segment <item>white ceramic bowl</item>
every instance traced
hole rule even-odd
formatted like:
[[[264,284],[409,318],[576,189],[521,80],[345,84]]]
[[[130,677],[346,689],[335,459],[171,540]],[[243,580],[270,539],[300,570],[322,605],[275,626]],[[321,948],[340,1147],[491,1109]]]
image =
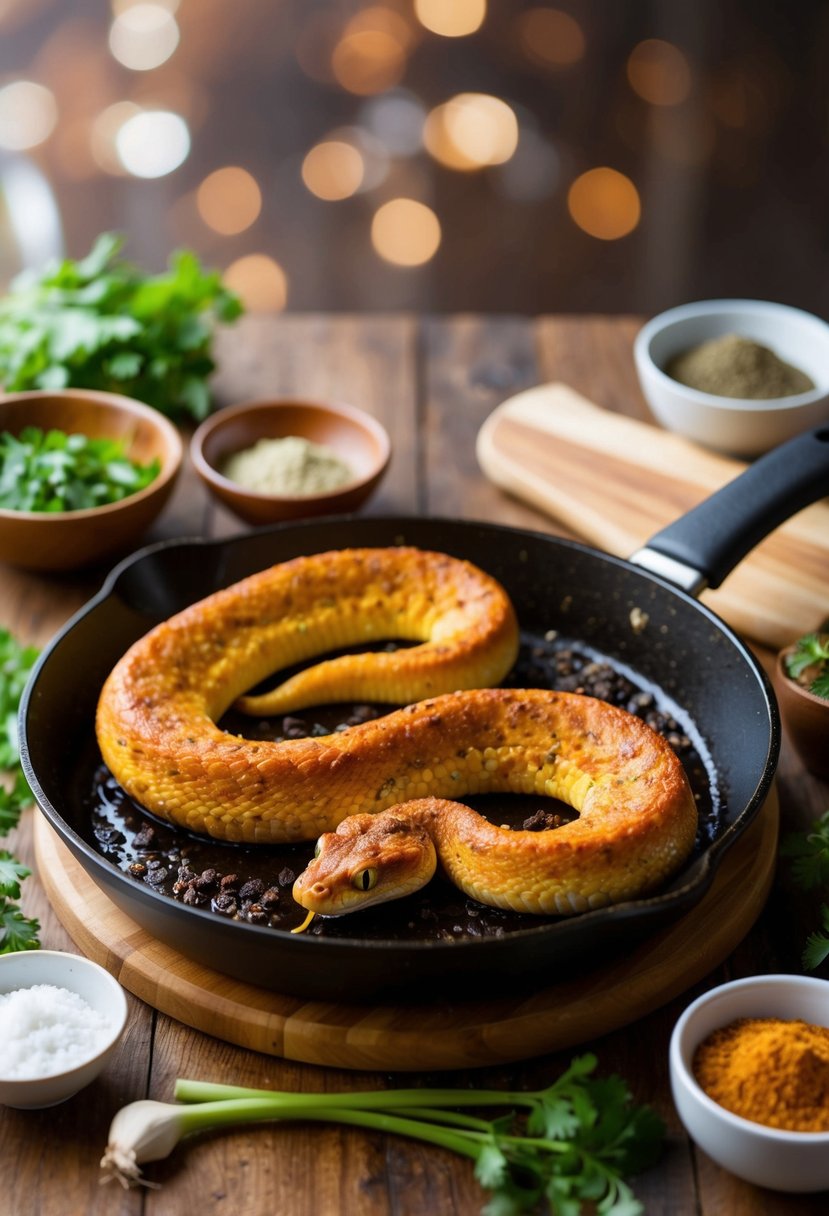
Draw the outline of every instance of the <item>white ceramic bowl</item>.
[[[57,951],[35,950],[16,953],[0,957],[0,993],[4,994],[19,989],[44,984],[66,989],[79,995],[86,1003],[106,1017],[110,1023],[109,1033],[92,1056],[71,1069],[32,1079],[10,1079],[0,1076],[0,1104],[23,1109],[33,1109],[55,1105],[71,1097],[95,1079],[112,1055],[125,1028],[127,1016],[127,1000],[123,989],[105,969],[84,957]]]
[[[718,1164],[740,1178],[760,1186],[785,1192],[815,1192],[829,1188],[829,1132],[803,1133],[770,1128],[735,1115],[711,1099],[696,1082],[691,1068],[695,1050],[711,1032],[743,1017],[775,1017],[785,1019],[801,1019],[815,1025],[829,1026],[829,982],[819,979],[786,975],[770,975],[738,980],[712,989],[693,1002],[682,1014],[673,1031],[670,1046],[670,1073],[674,1104],[691,1138]]]
[[[812,314],[782,304],[749,300],[714,300],[687,304],[664,312],[646,323],[635,339],[634,356],[642,390],[656,419],[664,426],[716,451],[742,457],[753,457],[829,418],[829,325]],[[685,386],[666,374],[663,369],[673,356],[728,333],[751,339],[773,350],[778,357],[807,373],[816,385],[812,391],[780,398],[753,400],[717,396]]]

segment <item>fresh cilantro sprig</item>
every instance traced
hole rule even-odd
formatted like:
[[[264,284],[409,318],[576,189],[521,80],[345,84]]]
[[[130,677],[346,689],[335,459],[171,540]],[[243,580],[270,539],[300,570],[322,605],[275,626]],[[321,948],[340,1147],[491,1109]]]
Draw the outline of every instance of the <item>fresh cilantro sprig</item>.
[[[36,647],[20,645],[7,629],[0,629],[0,768],[6,771],[11,783],[0,785],[0,836],[5,835],[18,824],[21,812],[33,799],[20,764],[17,717],[20,698],[38,654]],[[4,849],[0,854],[0,955],[38,947],[39,924],[37,920],[25,917],[16,901],[20,898],[22,882],[31,872]]]
[[[791,654],[785,657],[785,671],[793,680],[799,680],[805,675],[804,686],[815,695],[829,699],[829,635],[815,632],[799,638]]]
[[[780,847],[781,855],[792,859],[790,870],[794,882],[803,890],[829,889],[829,809],[811,825],[808,831],[792,833],[783,838]],[[829,907],[823,905],[820,910],[821,927],[812,932],[807,939],[801,958],[804,969],[815,970],[829,955]]]
[[[233,322],[243,312],[239,298],[223,285],[218,272],[204,270],[195,254],[185,250],[172,255],[167,272],[149,276],[119,256],[124,239],[113,232],[100,235],[89,255],[77,261],[66,259],[39,272],[26,272],[15,279],[6,298],[0,301],[0,381],[6,391],[79,387],[122,393],[141,400],[170,415],[189,415],[202,420],[211,409],[207,380],[214,369],[212,346],[216,322]]]
[[[62,512],[92,508],[116,502],[145,488],[160,472],[160,461],[156,459],[144,465],[129,459],[123,441],[110,438],[91,438],[82,434],[68,434],[56,429],[45,430],[29,425],[16,436],[7,432],[0,434],[0,508],[33,512]]]

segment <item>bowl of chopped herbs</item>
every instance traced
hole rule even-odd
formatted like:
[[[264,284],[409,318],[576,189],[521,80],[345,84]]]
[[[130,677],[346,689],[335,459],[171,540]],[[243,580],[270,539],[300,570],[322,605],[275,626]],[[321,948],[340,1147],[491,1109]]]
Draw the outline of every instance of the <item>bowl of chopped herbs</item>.
[[[802,636],[779,652],[773,675],[773,682],[787,736],[805,765],[815,775],[829,778],[829,620],[819,630]]]
[[[40,390],[0,395],[0,561],[29,570],[56,571],[89,567],[130,549],[146,531],[166,504],[182,464],[183,447],[178,429],[156,409],[122,395],[83,389],[67,389],[55,391]]]

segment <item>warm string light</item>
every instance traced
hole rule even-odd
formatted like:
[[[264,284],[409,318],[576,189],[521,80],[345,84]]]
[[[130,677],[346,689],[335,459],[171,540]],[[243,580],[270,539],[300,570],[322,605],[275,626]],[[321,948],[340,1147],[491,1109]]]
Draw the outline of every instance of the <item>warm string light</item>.
[[[691,72],[687,59],[679,48],[669,42],[656,39],[648,39],[635,46],[627,61],[627,76],[631,87],[638,96],[654,106],[667,107],[680,105],[690,95],[692,84]]]
[[[58,120],[58,111],[55,98],[50,89],[34,81],[17,80],[0,88],[0,147],[12,151],[24,151],[42,144],[52,133]]]
[[[433,210],[426,205],[413,199],[400,197],[390,200],[382,205],[374,214],[371,227],[372,244],[380,257],[391,264],[402,267],[418,267],[433,259],[441,241],[441,229],[439,221]]]
[[[608,167],[597,167],[582,174],[574,180],[569,189],[567,198],[568,210],[575,224],[589,235],[602,240],[616,240],[626,236],[637,227],[641,214],[641,206],[638,192],[632,181],[619,171]]]
[[[451,38],[467,36],[474,33],[483,25],[487,10],[487,0],[414,0],[414,12],[421,24],[432,33]]]
[[[196,205],[203,222],[220,235],[235,235],[248,229],[258,218],[262,205],[262,193],[256,180],[246,169],[236,166],[228,166],[214,171],[201,182],[196,193]]]
[[[479,31],[487,19],[487,0],[413,0],[412,7],[393,2],[367,4],[344,20],[336,14],[316,14],[305,23],[297,41],[297,59],[307,74],[365,99],[354,126],[331,131],[304,152],[300,178],[310,194],[325,202],[339,202],[374,190],[393,172],[399,194],[375,209],[371,225],[371,242],[377,256],[396,267],[422,267],[434,257],[442,241],[441,222],[433,209],[411,196],[429,185],[399,166],[424,152],[445,169],[467,173],[497,168],[490,178],[493,188],[514,202],[540,200],[560,188],[568,172],[557,147],[540,130],[532,115],[522,114],[498,95],[461,92],[428,111],[419,95],[400,86],[412,52],[428,37],[461,38]],[[156,88],[148,78],[180,48],[179,0],[111,0],[110,51],[118,65],[148,79],[148,87],[131,90],[133,98],[106,105],[86,126],[89,148],[79,178],[94,171],[152,179],[170,174],[182,165],[190,151],[189,109],[178,94]],[[584,232],[600,240],[618,240],[635,230],[641,219],[641,201],[632,179],[604,165],[572,179],[566,196],[570,218]],[[688,98],[695,83],[688,60],[678,46],[660,39],[647,39],[634,46],[625,65],[631,91],[652,106],[654,123]],[[188,197],[203,223],[222,238],[243,233],[257,221],[263,206],[261,186],[246,168],[232,165],[213,170]],[[586,56],[585,30],[571,14],[539,4],[517,15],[508,29],[526,60],[549,71],[572,67]],[[0,88],[0,147],[25,150],[49,139],[59,117],[55,97],[43,86],[22,79]],[[234,262],[227,272],[253,308],[285,308],[289,292],[284,268],[265,254],[253,253]],[[716,115],[725,126],[743,123],[740,89],[720,90]],[[66,116],[66,149],[79,146],[84,128],[81,109]],[[672,160],[670,127],[663,122],[653,139],[662,156]],[[194,82],[175,68],[188,93]]]
[[[518,143],[519,132],[516,114],[507,103],[491,95],[476,93],[462,93],[430,111],[424,127],[424,143],[431,156],[446,167],[462,171],[475,171],[491,165],[504,164],[514,153]]]
[[[112,22],[109,35],[109,46],[114,58],[124,66],[135,71],[147,71],[159,67],[171,57],[179,44],[179,27],[173,14],[165,4],[144,2],[123,6]]]
[[[254,253],[242,257],[233,262],[223,274],[223,280],[228,287],[239,295],[246,309],[250,312],[280,311],[286,307],[288,295],[288,279],[280,264],[267,255]]]

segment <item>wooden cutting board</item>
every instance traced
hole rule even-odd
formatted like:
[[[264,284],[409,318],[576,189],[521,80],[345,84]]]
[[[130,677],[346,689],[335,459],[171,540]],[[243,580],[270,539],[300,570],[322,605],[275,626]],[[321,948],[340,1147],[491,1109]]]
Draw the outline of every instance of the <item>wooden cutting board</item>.
[[[40,813],[36,814],[34,834],[37,869],[55,912],[81,951],[113,973],[125,988],[153,1007],[191,1027],[237,1045],[288,1059],[339,1068],[363,1070],[424,1071],[489,1066],[520,1060],[582,1044],[646,1015],[701,981],[732,952],[756,921],[770,890],[776,863],[779,812],[774,788],[753,824],[725,855],[710,890],[695,909],[639,945],[604,962],[590,973],[551,984],[539,975],[536,990],[506,995],[494,976],[492,1000],[446,1002],[437,992],[434,1000],[417,1005],[328,1003],[285,996],[224,976],[190,960],[154,938],[117,907],[90,878]]]
[[[547,384],[522,392],[499,406],[480,429],[477,444],[478,463],[497,486],[547,513],[584,540],[617,556],[628,557],[657,532],[745,469],[741,462],[714,454],[674,434],[596,406],[563,384]],[[739,632],[776,650],[819,626],[829,614],[829,501],[809,506],[769,536],[732,573],[720,589],[704,592],[701,598]]]

